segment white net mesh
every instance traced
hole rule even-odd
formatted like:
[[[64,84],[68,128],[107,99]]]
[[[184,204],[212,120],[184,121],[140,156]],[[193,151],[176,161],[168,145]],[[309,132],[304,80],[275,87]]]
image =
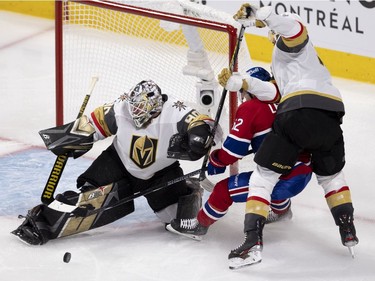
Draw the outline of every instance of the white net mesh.
[[[194,105],[198,109],[202,109],[197,101],[196,84],[200,78],[183,74],[182,69],[188,64],[187,59],[188,51],[199,52],[204,49],[215,78],[222,68],[229,66],[229,37],[227,33],[206,28],[188,26],[166,20],[161,20],[116,10],[99,1],[91,1],[100,3],[100,7],[79,3],[79,1],[63,1],[62,38],[64,106],[64,123],[75,119],[81,103],[85,95],[92,76],[98,76],[99,80],[87,108],[86,113],[103,103],[110,102],[142,80],[152,79],[158,84],[164,93],[175,96]],[[118,3],[135,5],[181,15],[185,14],[191,17],[237,25],[229,15],[189,1],[115,1]],[[245,44],[241,45],[238,64],[240,70],[245,70],[251,67],[251,62]],[[230,108],[227,98],[224,114]],[[220,96],[215,96],[216,104],[219,100]],[[218,88],[218,95],[220,95],[222,88]],[[178,20],[182,20],[184,16],[180,16]]]

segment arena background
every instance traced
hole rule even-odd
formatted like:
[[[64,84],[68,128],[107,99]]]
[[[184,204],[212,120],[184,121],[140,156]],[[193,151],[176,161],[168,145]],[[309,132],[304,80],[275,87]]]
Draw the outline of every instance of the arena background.
[[[373,16],[375,9],[375,1],[331,1],[248,1],[257,5],[272,5],[277,13],[288,11],[297,11],[308,26],[310,34],[321,58],[333,76],[365,82],[375,83],[375,43],[373,28],[375,21]],[[0,10],[4,10],[52,19],[54,18],[54,1],[0,1]],[[267,29],[248,28],[246,36],[247,45],[252,59],[269,63],[271,59],[272,45],[267,38]],[[229,13],[233,15],[244,1],[196,1]]]

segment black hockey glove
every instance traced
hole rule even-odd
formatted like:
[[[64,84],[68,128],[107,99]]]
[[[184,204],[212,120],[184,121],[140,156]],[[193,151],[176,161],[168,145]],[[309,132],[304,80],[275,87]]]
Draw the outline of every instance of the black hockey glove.
[[[167,153],[167,158],[170,158],[182,160],[191,160],[191,159],[187,151],[188,146],[187,143],[187,139],[186,135],[181,134],[177,133],[170,138],[169,145]]]
[[[203,121],[197,121],[192,124],[189,127],[187,134],[189,150],[193,153],[203,156],[204,155],[209,151],[211,145],[210,141],[211,131],[210,126]]]

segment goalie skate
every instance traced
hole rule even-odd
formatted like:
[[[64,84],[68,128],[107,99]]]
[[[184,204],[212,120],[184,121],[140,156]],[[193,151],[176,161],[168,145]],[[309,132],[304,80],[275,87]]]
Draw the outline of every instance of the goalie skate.
[[[24,243],[28,245],[39,245],[43,244],[43,242],[39,233],[33,229],[34,228],[24,226],[24,227],[16,229],[10,233],[16,235],[19,240]]]
[[[10,233],[13,234],[19,239],[23,242],[29,245],[41,245],[47,243],[48,239],[46,231],[42,230],[46,224],[40,220],[39,215],[41,211],[42,205],[39,205],[29,210],[27,215],[25,216],[20,215],[19,218],[24,220],[22,224],[15,230]]]

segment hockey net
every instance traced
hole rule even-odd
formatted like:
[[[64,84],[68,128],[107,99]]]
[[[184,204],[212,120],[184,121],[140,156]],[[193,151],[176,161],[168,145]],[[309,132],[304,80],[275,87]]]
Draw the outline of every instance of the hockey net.
[[[99,79],[86,110],[88,112],[98,106],[113,101],[140,81],[148,79],[154,80],[161,88],[163,93],[174,96],[192,105],[199,110],[214,116],[223,89],[216,83],[217,75],[223,67],[228,67],[236,42],[239,27],[230,15],[190,1],[95,1],[56,1],[56,123],[60,125],[75,119],[92,77],[97,75]],[[252,65],[246,45],[242,43],[238,59],[238,67],[240,71],[246,70]],[[237,98],[235,93],[230,93],[227,97],[223,112],[231,120],[237,107]],[[206,87],[215,89],[213,106],[203,106],[199,92]]]

